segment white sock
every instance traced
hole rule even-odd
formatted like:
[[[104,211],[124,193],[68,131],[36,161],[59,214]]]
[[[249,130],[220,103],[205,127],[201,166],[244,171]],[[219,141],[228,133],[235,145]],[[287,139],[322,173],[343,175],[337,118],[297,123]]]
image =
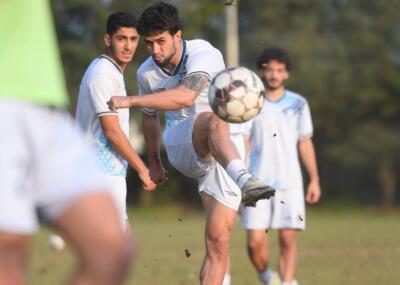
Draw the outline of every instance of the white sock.
[[[225,274],[222,285],[231,285],[231,275],[229,274]]]
[[[241,189],[243,186],[248,180],[251,176],[250,172],[249,174],[246,167],[243,161],[239,159],[235,159],[231,161],[230,161],[226,168],[226,171],[228,174]]]
[[[268,283],[271,278],[273,272],[269,268],[268,266],[263,272],[259,273],[259,276],[260,280],[266,284]]]

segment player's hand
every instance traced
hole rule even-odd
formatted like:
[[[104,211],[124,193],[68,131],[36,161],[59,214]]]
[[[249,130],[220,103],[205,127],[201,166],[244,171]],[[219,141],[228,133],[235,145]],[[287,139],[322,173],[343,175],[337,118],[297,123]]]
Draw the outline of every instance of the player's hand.
[[[149,172],[148,170],[138,174],[143,184],[143,189],[147,191],[152,191],[156,189],[157,188],[157,184],[152,181],[150,177]]]
[[[118,109],[123,108],[129,108],[130,106],[130,104],[129,103],[131,98],[126,96],[112,96],[110,100],[107,103],[108,106],[110,110],[115,111]]]
[[[306,197],[306,201],[311,204],[314,204],[318,202],[320,198],[321,194],[321,192],[319,182],[315,181],[311,181],[308,186],[307,189]]]
[[[162,164],[158,164],[152,164],[150,167],[150,177],[154,183],[155,183],[160,186],[164,184],[168,179],[167,174],[168,173],[164,168]]]

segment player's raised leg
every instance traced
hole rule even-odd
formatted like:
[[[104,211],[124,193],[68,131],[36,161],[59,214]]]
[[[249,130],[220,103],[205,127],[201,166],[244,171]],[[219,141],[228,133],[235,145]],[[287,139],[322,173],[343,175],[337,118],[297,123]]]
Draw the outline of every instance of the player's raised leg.
[[[213,112],[203,112],[197,116],[196,120],[193,127],[193,145],[196,152],[202,159],[210,159],[212,155],[226,170],[228,174],[237,184],[241,188],[242,196],[242,202],[248,206],[254,206],[255,202],[261,199],[267,199],[274,195],[275,189],[266,185],[257,178],[249,173],[236,148],[230,138],[229,124],[220,119]]]
[[[200,285],[218,285],[222,284],[224,277],[228,260],[228,251],[231,234],[237,213],[236,211],[225,206],[207,194],[203,192],[201,195],[203,204],[205,211],[206,223],[205,234],[206,252],[200,275]]]

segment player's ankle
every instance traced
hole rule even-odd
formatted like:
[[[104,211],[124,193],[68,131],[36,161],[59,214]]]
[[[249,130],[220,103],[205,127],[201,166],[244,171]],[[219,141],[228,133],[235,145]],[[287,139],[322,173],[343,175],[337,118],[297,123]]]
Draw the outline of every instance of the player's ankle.
[[[298,283],[294,278],[293,280],[288,282],[289,281],[283,282],[282,281],[281,285],[298,285]]]
[[[230,161],[226,168],[226,171],[231,178],[235,181],[240,188],[242,188],[251,176],[251,175],[247,170],[247,169],[243,161],[239,159],[235,159],[231,161]]]
[[[259,273],[259,277],[262,282],[267,284],[271,277],[272,277],[273,272],[269,267],[265,267],[267,268],[263,271]]]

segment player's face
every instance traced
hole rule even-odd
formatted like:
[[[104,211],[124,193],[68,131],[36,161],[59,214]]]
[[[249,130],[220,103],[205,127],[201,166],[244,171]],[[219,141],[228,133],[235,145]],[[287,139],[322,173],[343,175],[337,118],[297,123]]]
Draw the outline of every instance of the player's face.
[[[261,77],[267,89],[271,90],[275,90],[280,88],[283,87],[284,81],[288,79],[289,78],[289,74],[286,68],[285,64],[275,60],[271,60],[263,65],[263,69],[261,71]]]
[[[111,57],[123,68],[131,61],[135,53],[138,44],[139,38],[139,34],[135,28],[125,27],[121,27],[111,36],[107,34],[104,37],[105,42],[108,49],[107,53]]]
[[[172,35],[167,31],[164,32],[157,34],[145,37],[145,43],[155,62],[162,66],[168,66],[170,63],[175,65],[179,63],[180,58],[180,54],[177,49],[181,47],[181,31],[178,31],[176,34]]]

